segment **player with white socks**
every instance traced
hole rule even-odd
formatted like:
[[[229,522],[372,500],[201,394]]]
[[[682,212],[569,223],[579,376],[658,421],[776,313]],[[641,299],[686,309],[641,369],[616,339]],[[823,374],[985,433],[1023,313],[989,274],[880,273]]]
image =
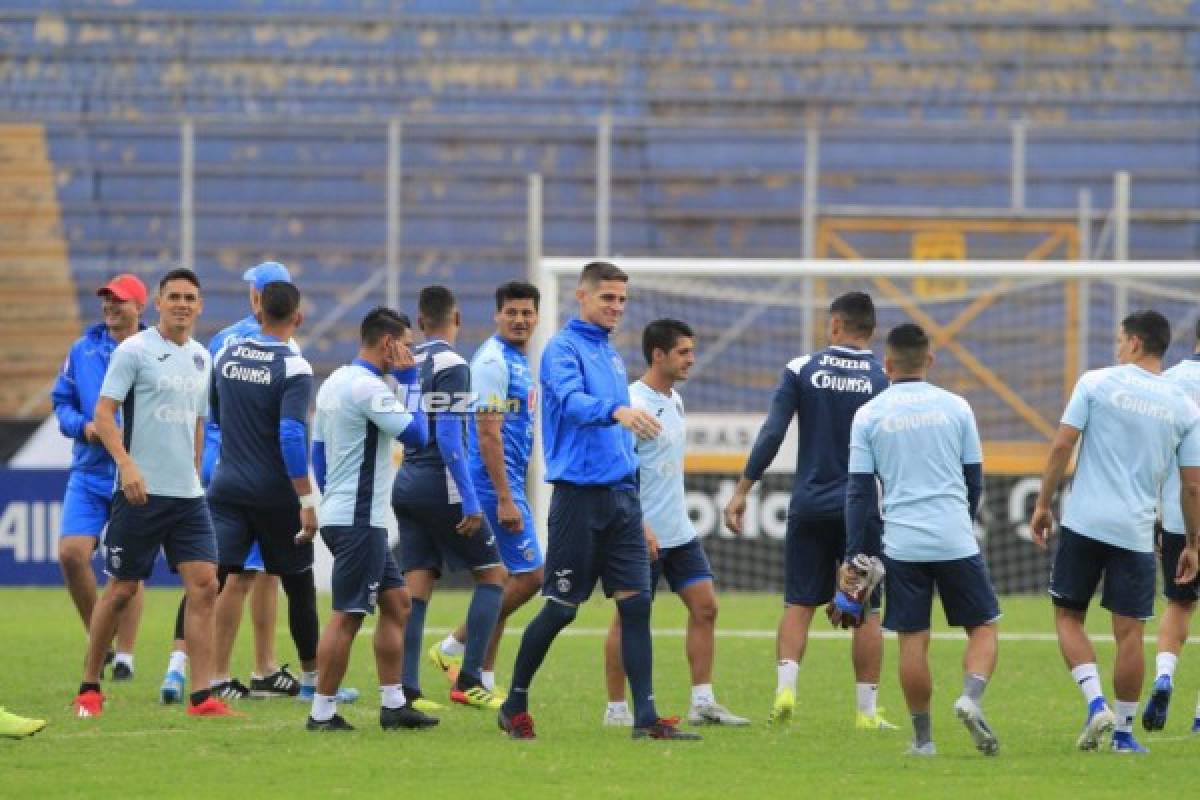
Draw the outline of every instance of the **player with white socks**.
[[[1171,340],[1169,321],[1155,311],[1139,311],[1123,319],[1118,336],[1117,366],[1086,372],[1077,383],[1052,444],[1031,523],[1035,543],[1044,548],[1055,521],[1049,506],[1077,444],[1082,438],[1072,490],[1064,504],[1059,546],[1054,558],[1050,586],[1059,644],[1064,658],[1088,705],[1088,717],[1076,745],[1083,750],[1095,750],[1112,731],[1111,750],[1124,753],[1146,753],[1132,732],[1144,676],[1144,622],[1153,615],[1155,583],[1154,528],[1158,504],[1168,472],[1178,467],[1182,485],[1181,513],[1187,530],[1173,579],[1179,585],[1194,580],[1197,570],[1196,534],[1200,521],[1200,409],[1177,383],[1161,375],[1162,358]],[[1103,577],[1102,606],[1110,611],[1117,650],[1114,672],[1115,714],[1103,694],[1095,653],[1084,626],[1088,606]]]

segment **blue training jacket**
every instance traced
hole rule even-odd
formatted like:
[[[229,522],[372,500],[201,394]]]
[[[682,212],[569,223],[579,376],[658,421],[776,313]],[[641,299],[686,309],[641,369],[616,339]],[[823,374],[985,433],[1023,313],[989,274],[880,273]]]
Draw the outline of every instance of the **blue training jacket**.
[[[633,435],[617,424],[612,415],[617,408],[630,405],[627,375],[621,357],[609,342],[609,331],[574,317],[548,343],[541,357],[540,380],[543,397],[542,427],[547,481],[564,481],[580,485],[636,486],[637,463]]]
[[[104,323],[97,323],[87,328],[84,333],[72,346],[53,387],[51,397],[60,431],[73,442],[72,470],[81,472],[100,481],[114,482],[116,470],[113,460],[101,443],[88,443],[83,434],[87,423],[93,420],[94,410],[111,356],[118,343],[113,339]]]

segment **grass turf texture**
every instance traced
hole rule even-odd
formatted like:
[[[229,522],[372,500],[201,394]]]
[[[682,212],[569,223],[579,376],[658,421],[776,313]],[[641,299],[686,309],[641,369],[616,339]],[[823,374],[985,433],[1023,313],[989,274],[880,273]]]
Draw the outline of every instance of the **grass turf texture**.
[[[961,641],[934,640],[931,650],[935,684],[933,722],[939,756],[927,760],[902,755],[911,732],[896,676],[896,641],[887,641],[881,702],[899,732],[860,732],[853,729],[854,691],[846,640],[824,638],[811,641],[800,674],[796,717],[786,730],[765,725],[775,685],[773,632],[781,603],[777,596],[722,595],[715,686],[719,700],[755,722],[749,729],[704,728],[704,743],[632,742],[627,729],[603,729],[602,639],[596,632],[611,618],[611,603],[592,600],[566,634],[557,641],[533,686],[531,705],[540,738],[535,742],[510,742],[496,730],[495,714],[454,706],[441,713],[442,725],[433,731],[384,733],[377,725],[378,702],[370,637],[362,634],[356,643],[347,684],[363,690],[361,701],[341,711],[360,730],[346,735],[315,734],[302,730],[308,707],[290,700],[241,701],[242,719],[190,719],[180,706],[163,707],[156,702],[178,595],[157,589],[147,597],[133,683],[105,683],[109,701],[100,720],[75,720],[67,707],[78,686],[85,639],[64,590],[0,589],[0,703],[18,713],[50,719],[49,728],[31,740],[0,740],[0,797],[342,796],[366,794],[452,796],[467,792],[497,796],[584,797],[669,797],[788,796],[800,790],[807,797],[1007,797],[1155,795],[1175,790],[1192,768],[1200,739],[1188,733],[1200,678],[1200,646],[1183,653],[1170,720],[1164,733],[1138,736],[1153,752],[1142,758],[1073,750],[1084,713],[1083,699],[1066,672],[1052,637],[1051,608],[1046,598],[1006,598],[1001,632],[1045,634],[1046,641],[1001,641],[999,666],[984,703],[1002,745],[1000,757],[987,759],[976,753],[950,708],[961,687]],[[654,610],[656,686],[661,713],[684,715],[689,700],[689,682],[680,631],[686,618],[680,603],[664,592]],[[424,648],[462,616],[468,595],[449,591],[433,597]],[[447,683],[422,656],[422,678],[427,694],[445,702]],[[250,664],[249,623],[245,623],[234,659],[235,672],[246,681]],[[283,660],[295,662],[282,597],[276,651]],[[498,680],[507,683],[518,638],[512,635],[503,646]],[[1111,697],[1113,644],[1098,643],[1102,674]],[[1153,676],[1153,623],[1147,639],[1147,685]],[[1094,611],[1088,628],[1108,632],[1106,616]],[[526,609],[514,623],[523,624],[532,612]],[[822,618],[814,630],[830,632]]]

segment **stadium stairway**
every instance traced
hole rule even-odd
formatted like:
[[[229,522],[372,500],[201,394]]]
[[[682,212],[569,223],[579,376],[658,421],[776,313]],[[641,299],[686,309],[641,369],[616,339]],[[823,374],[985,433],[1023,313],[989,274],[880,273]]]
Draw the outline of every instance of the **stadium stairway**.
[[[43,416],[51,410],[48,393],[66,351],[80,329],[79,312],[55,188],[55,174],[48,156],[44,126],[35,124],[0,124],[0,418]]]

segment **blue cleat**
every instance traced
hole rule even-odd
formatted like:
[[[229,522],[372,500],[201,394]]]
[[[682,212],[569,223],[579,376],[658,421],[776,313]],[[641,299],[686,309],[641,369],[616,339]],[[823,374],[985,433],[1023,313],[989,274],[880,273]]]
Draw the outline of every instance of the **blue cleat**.
[[[1077,748],[1084,751],[1094,751],[1100,748],[1103,737],[1111,733],[1115,729],[1116,718],[1103,697],[1098,697],[1089,704],[1087,721],[1083,730],[1077,740]]]
[[[177,671],[171,670],[167,670],[160,688],[160,702],[163,704],[171,704],[180,703],[183,697],[185,682],[185,676]]]
[[[1166,675],[1161,675],[1156,679],[1142,715],[1142,726],[1147,731],[1160,731],[1165,727],[1171,695],[1173,690],[1171,678]]]
[[[335,697],[336,702],[340,704],[353,704],[359,699],[360,693],[358,689],[346,687],[347,688],[339,688]],[[311,703],[315,696],[315,686],[308,686],[302,684],[296,697],[297,701]]]
[[[1194,718],[1191,730],[1191,733],[1195,734],[1200,733],[1200,715]]]
[[[1135,740],[1131,732],[1118,732],[1113,734],[1111,742],[1111,749],[1113,753],[1134,754],[1144,754],[1149,753],[1149,750]]]

